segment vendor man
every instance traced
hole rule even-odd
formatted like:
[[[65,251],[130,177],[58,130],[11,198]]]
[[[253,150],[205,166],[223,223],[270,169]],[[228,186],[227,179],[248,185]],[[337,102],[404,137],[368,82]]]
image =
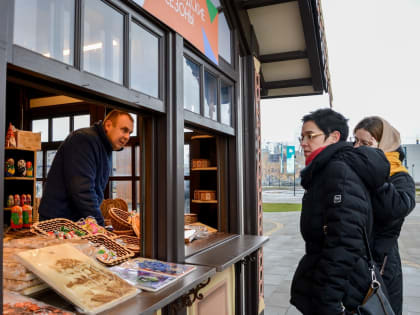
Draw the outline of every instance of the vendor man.
[[[112,151],[120,151],[126,145],[133,130],[133,119],[129,113],[118,110],[112,110],[105,118],[103,122],[99,121],[90,127],[76,130],[67,137],[58,149],[47,177],[39,209],[40,220],[46,220],[56,218],[65,218],[75,221],[92,215],[100,225],[104,225],[104,219],[99,208],[104,196],[104,191],[109,178],[112,165]]]

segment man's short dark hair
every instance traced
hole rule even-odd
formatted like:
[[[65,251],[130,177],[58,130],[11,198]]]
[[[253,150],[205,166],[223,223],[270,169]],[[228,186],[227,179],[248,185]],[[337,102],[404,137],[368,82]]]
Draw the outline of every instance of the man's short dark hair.
[[[340,141],[346,141],[349,133],[349,128],[347,123],[348,119],[347,119],[341,114],[329,108],[325,108],[323,109],[319,109],[304,116],[303,115],[302,122],[304,123],[309,121],[313,121],[318,127],[320,129],[324,132],[326,139],[329,135],[329,134],[335,131],[340,131]]]

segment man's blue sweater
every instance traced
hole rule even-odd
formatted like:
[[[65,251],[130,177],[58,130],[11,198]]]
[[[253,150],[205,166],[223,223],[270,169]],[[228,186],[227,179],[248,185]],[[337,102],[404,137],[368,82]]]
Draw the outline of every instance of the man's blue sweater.
[[[104,225],[104,220],[99,208],[104,196],[104,190],[108,181],[112,164],[112,146],[106,135],[101,121],[90,127],[77,130],[70,134],[65,140],[59,148],[54,159],[47,178],[47,182],[44,189],[39,209],[39,214],[43,219],[66,218],[74,221],[91,216],[95,217],[99,224]]]

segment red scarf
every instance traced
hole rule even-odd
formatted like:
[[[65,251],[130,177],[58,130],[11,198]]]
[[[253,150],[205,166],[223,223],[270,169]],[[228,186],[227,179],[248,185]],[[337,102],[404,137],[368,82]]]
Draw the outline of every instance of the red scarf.
[[[305,162],[305,166],[309,165],[312,161],[313,160],[314,160],[317,155],[324,150],[327,146],[322,146],[324,147],[321,147],[312,152],[306,159]]]

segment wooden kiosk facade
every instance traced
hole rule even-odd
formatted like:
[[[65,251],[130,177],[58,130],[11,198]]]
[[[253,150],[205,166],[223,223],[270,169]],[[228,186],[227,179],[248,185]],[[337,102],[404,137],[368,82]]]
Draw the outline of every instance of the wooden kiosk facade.
[[[152,0],[154,4],[160,3],[170,14],[165,15],[150,4],[151,0],[63,0],[57,1],[7,0],[0,3],[0,147],[4,148],[5,135],[9,121],[22,130],[44,129],[47,136],[42,141],[42,150],[38,154],[37,188],[42,191],[51,158],[63,139],[59,135],[65,120],[66,134],[76,129],[82,121],[94,122],[103,119],[109,109],[120,108],[131,112],[136,118],[136,131],[130,142],[121,165],[130,165],[128,172],[119,171],[117,162],[104,196],[111,198],[128,191],[128,204],[142,214],[142,256],[163,260],[197,265],[197,269],[174,285],[156,293],[145,292],[106,313],[115,314],[258,314],[263,312],[263,244],[269,240],[262,235],[262,200],[260,150],[260,98],[321,94],[329,91],[328,65],[320,5],[318,0],[224,0],[190,1]],[[186,246],[184,242],[184,213],[196,215],[200,221],[218,231],[210,237],[198,240]],[[173,20],[180,19],[199,30],[192,35]],[[5,205],[4,173],[0,172],[0,205]],[[0,218],[1,236],[7,219],[7,211],[2,208]],[[4,162],[5,150],[0,150],[0,161]],[[196,22],[201,19],[203,26],[192,23],[192,16]]]

